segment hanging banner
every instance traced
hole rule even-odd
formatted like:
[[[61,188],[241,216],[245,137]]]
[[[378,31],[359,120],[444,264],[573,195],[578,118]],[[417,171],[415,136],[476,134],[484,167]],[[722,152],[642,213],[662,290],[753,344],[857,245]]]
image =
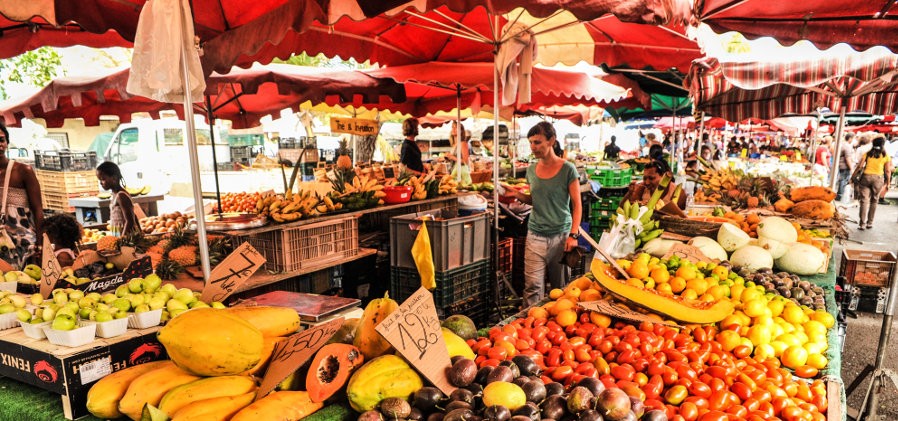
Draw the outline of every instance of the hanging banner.
[[[347,118],[331,117],[330,122],[331,132],[338,133],[345,133],[364,136],[375,135],[379,132],[379,127],[378,122],[374,120]]]

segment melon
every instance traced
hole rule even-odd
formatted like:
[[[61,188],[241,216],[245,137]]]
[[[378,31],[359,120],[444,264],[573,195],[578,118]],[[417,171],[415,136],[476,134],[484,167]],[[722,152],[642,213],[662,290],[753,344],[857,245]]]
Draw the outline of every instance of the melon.
[[[791,243],[797,241],[798,234],[795,228],[790,222],[783,218],[775,216],[762,218],[757,228],[758,237],[765,237],[769,239],[779,241],[785,243]]]
[[[717,242],[728,252],[732,252],[748,244],[751,238],[748,234],[734,224],[727,223],[723,223],[720,228],[717,235]]]
[[[787,246],[787,250],[776,262],[777,268],[790,273],[798,275],[811,275],[821,273],[826,263],[826,255],[820,250],[812,245],[801,243],[792,243]]]
[[[670,250],[675,244],[681,244],[683,243],[680,241],[663,239],[661,238],[656,238],[649,241],[642,246],[642,250],[654,257],[661,257],[667,254]]]
[[[786,253],[789,247],[787,243],[765,237],[758,237],[757,245],[763,248],[769,252],[774,259],[778,259]]]
[[[463,339],[477,339],[477,328],[473,321],[469,318],[467,316],[455,314],[450,316],[442,322],[441,326],[448,329]]]
[[[758,246],[747,245],[733,252],[733,253],[730,257],[730,262],[732,265],[745,268],[751,271],[755,271],[764,268],[772,269],[773,265],[773,259],[769,252],[763,248]]]
[[[703,254],[711,259],[719,261],[727,260],[727,253],[721,245],[714,240],[707,237],[699,236],[691,239],[688,244],[698,248]]]

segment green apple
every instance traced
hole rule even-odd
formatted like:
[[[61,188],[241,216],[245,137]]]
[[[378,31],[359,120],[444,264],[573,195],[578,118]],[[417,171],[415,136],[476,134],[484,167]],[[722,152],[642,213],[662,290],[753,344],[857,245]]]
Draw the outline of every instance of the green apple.
[[[187,288],[181,288],[174,294],[172,298],[176,300],[181,301],[183,304],[188,305],[197,300],[196,296],[194,295],[193,291]]]
[[[0,304],[0,314],[6,314],[15,312],[17,310],[15,306],[13,304],[9,303],[3,303],[5,304]]]
[[[116,296],[120,298],[123,297],[130,292],[127,284],[123,284],[116,288],[115,293]]]
[[[65,304],[69,301],[68,296],[66,293],[62,292],[58,292],[53,295],[53,301],[60,306]]]
[[[97,303],[94,307],[95,310],[100,311],[108,311],[109,307],[109,305],[104,303]]]
[[[42,271],[40,267],[34,264],[28,264],[23,268],[23,272],[30,276],[33,280],[40,280],[42,276]]]
[[[173,296],[178,289],[175,285],[170,283],[166,283],[159,288],[159,291],[163,291],[169,294],[169,296]]]
[[[220,309],[224,309],[227,307],[222,303],[217,301],[213,301],[211,304],[212,309],[213,308]]]
[[[78,306],[82,308],[89,308],[93,307],[96,303],[94,300],[88,297],[83,297],[77,301]]]
[[[161,284],[162,284],[162,280],[159,276],[153,273],[144,278],[143,283],[144,290],[148,292],[153,292],[160,288]]]
[[[127,318],[129,314],[126,312],[121,311],[117,312],[113,315],[114,319],[120,319]]]
[[[45,320],[40,317],[34,316],[29,321],[30,324],[36,324],[43,323]]]
[[[13,305],[18,308],[24,308],[27,302],[25,298],[23,296],[19,295],[12,295],[11,297],[10,295],[10,300]]]
[[[32,315],[28,310],[22,309],[18,309],[16,312],[17,319],[21,321],[26,323],[31,319]]]
[[[152,296],[154,298],[160,298],[164,300],[165,301],[167,301],[172,298],[171,294],[165,291],[160,290],[153,293]]]
[[[115,294],[109,293],[102,295],[102,302],[106,304],[110,304],[118,298]]]
[[[43,320],[47,320],[48,321],[54,319],[55,315],[56,315],[57,309],[53,307],[47,306],[49,307],[44,307],[41,311],[40,316]]]
[[[82,307],[84,308],[80,308],[78,312],[78,316],[82,319],[89,319],[90,314],[94,311],[89,307]]]
[[[67,294],[69,294],[75,291],[75,289],[71,288],[63,288],[65,289],[61,290]]]
[[[100,323],[112,321],[114,318],[114,316],[108,312],[97,312],[94,318],[94,320]]]
[[[72,301],[68,302],[63,306],[61,307],[65,307],[70,309],[76,312],[80,309],[79,305],[75,302],[70,302]]]
[[[72,330],[76,327],[76,321],[74,317],[66,314],[59,314],[53,319],[53,323],[51,324],[51,328],[55,330],[67,331]]]
[[[141,304],[137,306],[136,306],[134,310],[134,313],[142,313],[150,311],[150,307],[146,304]]]
[[[6,282],[17,282],[18,280],[18,274],[14,272],[17,272],[15,271],[9,271],[4,274],[4,278]]]
[[[130,302],[132,308],[136,308],[137,306],[145,303],[146,299],[144,295],[140,294],[132,294],[126,297]]]
[[[5,298],[12,294],[10,291],[2,290],[0,290],[0,299]]]
[[[166,304],[166,308],[167,308],[169,312],[173,312],[175,310],[184,310],[188,309],[187,305],[182,302],[174,298],[169,300]]]
[[[89,314],[87,319],[91,321],[95,321],[98,311],[96,310],[91,310]]]
[[[74,301],[76,302],[85,296],[84,292],[79,290],[75,290],[73,291],[68,293],[69,299],[70,301]]]
[[[160,297],[153,297],[148,301],[148,305],[151,310],[155,310],[160,309],[165,307],[167,299],[164,299]]]
[[[95,302],[100,302],[102,299],[102,295],[96,292],[92,292],[85,295],[86,298],[89,298]]]
[[[172,310],[170,314],[171,314],[170,318],[174,318],[183,313],[189,310],[187,309],[179,309],[175,310]]]
[[[112,302],[111,306],[114,307],[118,308],[120,311],[125,312],[129,311],[131,307],[131,301],[125,298],[119,298]]]
[[[127,283],[128,289],[131,293],[139,293],[144,291],[143,279],[142,278],[133,278]]]
[[[74,280],[73,284],[77,285],[81,285],[86,284],[91,282],[92,280],[91,278],[83,277],[78,278],[72,277]]]
[[[67,315],[73,318],[77,318],[77,311],[72,309],[68,307],[63,307],[58,310],[57,310],[55,315],[57,319],[59,317],[62,315]]]
[[[190,310],[191,309],[200,308],[209,308],[210,306],[204,302],[202,301],[197,300],[189,305]]]
[[[29,298],[30,303],[35,306],[39,306],[43,303],[44,299],[42,295],[38,293],[34,293],[36,294],[32,294]]]
[[[161,322],[164,323],[170,320],[171,317],[169,311],[167,310],[163,310],[161,316]]]

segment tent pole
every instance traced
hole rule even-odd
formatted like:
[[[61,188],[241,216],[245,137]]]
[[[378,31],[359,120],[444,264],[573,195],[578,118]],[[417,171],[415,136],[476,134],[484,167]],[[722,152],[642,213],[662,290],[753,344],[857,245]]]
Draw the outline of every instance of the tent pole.
[[[197,232],[201,266],[205,282],[210,282],[210,268],[209,253],[205,223],[205,217],[199,168],[193,105],[191,99],[190,75],[186,51],[181,47],[182,80],[184,91],[184,97],[183,104],[186,127],[191,176],[195,207],[195,217],[197,225]]]
[[[216,129],[215,128],[215,118],[212,110],[211,99],[209,95],[205,95],[207,117],[210,127],[210,136],[212,152],[213,162],[214,167],[213,167],[215,182],[215,186],[216,198],[218,206],[218,213],[220,216],[223,212],[221,199],[217,157],[216,151],[215,136]]]
[[[462,172],[461,168],[462,162],[462,144],[465,139],[465,131],[461,123],[461,87],[459,83],[456,83],[456,96],[457,102],[456,107],[457,115],[456,152],[456,180],[461,182],[462,176]],[[467,165],[467,161],[463,164]]]
[[[840,113],[835,138],[835,145],[837,145],[833,159],[833,164],[830,170],[830,176],[829,185],[832,190],[836,190],[836,186],[839,177],[838,172],[838,165],[841,151],[840,142],[843,136],[843,130],[846,106],[842,105]],[[815,151],[813,155],[816,155]]]
[[[705,132],[705,112],[702,110],[700,119],[701,118],[699,135],[696,141],[694,146],[694,150],[697,155],[700,155],[700,149],[701,145],[700,144],[703,140]],[[709,139],[710,141],[710,134]]]

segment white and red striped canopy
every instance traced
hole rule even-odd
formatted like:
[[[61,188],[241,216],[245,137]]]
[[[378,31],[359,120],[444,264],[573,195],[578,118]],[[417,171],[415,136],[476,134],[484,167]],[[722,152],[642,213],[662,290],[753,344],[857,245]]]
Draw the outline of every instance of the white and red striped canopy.
[[[789,113],[808,113],[824,106],[832,110],[863,111],[880,114],[894,113],[898,103],[898,56],[884,51],[870,50],[865,52],[818,59],[786,62],[753,62],[749,63],[731,62],[721,63],[712,58],[695,60],[684,83],[687,87],[697,110],[735,121],[751,117],[768,119]]]

